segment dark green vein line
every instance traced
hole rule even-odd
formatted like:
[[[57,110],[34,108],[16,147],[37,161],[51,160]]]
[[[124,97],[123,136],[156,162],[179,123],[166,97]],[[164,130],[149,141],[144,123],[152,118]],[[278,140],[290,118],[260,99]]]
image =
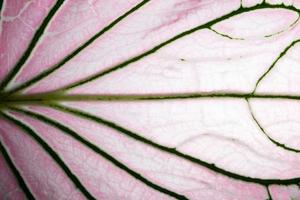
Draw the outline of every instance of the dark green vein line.
[[[113,122],[107,120],[79,110],[64,106],[56,104],[52,104],[50,105],[46,105],[55,109],[60,110],[64,112],[70,113],[83,118],[90,120],[108,127],[113,129],[122,134],[126,136],[134,139],[140,142],[148,145],[152,147],[161,151],[169,153],[189,161],[199,165],[213,171],[224,175],[233,179],[241,180],[246,182],[250,182],[260,184],[266,186],[274,184],[287,185],[295,184],[300,182],[300,177],[295,178],[285,179],[264,179],[248,177],[242,175],[236,174],[218,167],[214,164],[208,163],[206,162],[178,151],[174,148],[169,148],[154,142],[143,137],[138,134],[131,131]]]
[[[291,24],[289,26],[287,29],[287,30],[282,30],[278,32],[268,35],[265,36],[266,38],[276,36],[274,35],[278,35],[288,30],[289,29],[292,29],[293,27],[294,26],[299,22],[300,16],[298,12],[298,16],[296,20]]]
[[[266,186],[267,193],[269,198],[266,200],[273,200],[273,199],[268,186]]]
[[[244,40],[244,38],[235,38],[226,34],[221,33],[217,31],[211,27],[208,29],[212,31],[218,35],[223,36],[221,37],[227,38],[233,40]]]
[[[93,36],[83,44],[73,51],[59,62],[53,66],[37,75],[31,79],[18,86],[15,87],[8,91],[8,92],[12,93],[17,92],[30,86],[34,84],[44,78],[60,68],[66,63],[73,58],[83,50],[91,44],[102,35],[111,29],[121,21],[128,16],[137,10],[150,1],[151,0],[145,0],[143,1],[132,8],[124,14],[119,17],[107,26],[103,28],[103,29]]]
[[[0,0],[0,20],[2,20],[2,9],[5,10],[3,8],[4,0]],[[0,23],[1,23],[1,22],[0,21]]]
[[[257,88],[260,83],[266,76],[275,66],[280,59],[287,53],[289,49],[293,47],[296,43],[300,42],[300,39],[294,41],[286,47],[275,60],[264,74],[261,76],[260,77],[256,83],[255,87],[252,93],[256,93],[255,92]]]
[[[13,68],[0,84],[0,91],[2,91],[17,74],[21,69],[24,64],[27,60],[35,47],[43,34],[47,26],[53,17],[59,9],[63,3],[65,1],[61,0],[57,0],[56,4],[52,7],[45,19],[44,19],[42,23],[35,33],[29,45],[21,57]]]
[[[300,153],[300,150],[289,147],[284,144],[278,142],[269,136],[260,124],[256,118],[253,111],[248,99],[246,99],[250,113],[252,117],[256,124],[264,135],[274,144],[279,147],[284,149],[288,151],[297,152],[295,153]]]
[[[154,94],[140,95],[136,94],[122,95],[123,94],[115,95],[108,95],[104,94],[94,95],[69,95],[50,93],[38,94],[26,95],[22,95],[0,96],[0,105],[25,104],[45,104],[53,102],[65,101],[76,102],[85,101],[83,102],[94,101],[155,101],[176,100],[195,99],[208,98],[212,99],[219,98],[223,98],[248,99],[279,99],[296,100],[300,100],[300,96],[296,95],[274,94],[267,94],[237,93],[221,93],[192,93],[158,94]]]
[[[177,40],[178,39],[190,34],[198,30],[211,27],[213,25],[219,22],[232,17],[238,14],[255,10],[259,9],[270,8],[283,8],[294,11],[298,13],[299,12],[296,8],[292,6],[276,5],[269,5],[264,2],[260,4],[253,7],[247,8],[240,7],[239,9],[221,17],[191,29],[187,31],[183,32],[164,42],[147,51],[120,64],[109,69],[103,71],[79,81],[66,86],[58,90],[65,90],[73,88],[91,81],[96,79],[100,77],[125,67],[131,63],[135,62],[149,55],[154,53],[158,50],[167,45]],[[9,93],[14,93],[26,88],[30,86],[53,72],[62,66],[60,65],[55,66],[55,67],[45,71],[41,73],[41,74],[30,80],[10,90]],[[136,9],[138,8],[133,8],[132,13]]]
[[[82,193],[87,199],[96,199],[89,192],[81,183],[79,180],[72,172],[64,162],[54,150],[39,136],[31,128],[20,121],[11,116],[4,113],[0,111],[0,113],[3,117],[17,125],[19,127],[37,142],[52,158],[61,168],[66,174],[74,184]]]
[[[2,144],[0,140],[0,152],[2,152],[4,158],[10,169],[11,169],[17,180],[19,185],[25,194],[26,197],[31,200],[31,199],[35,199],[33,195],[23,179],[22,176],[14,164],[12,160],[11,160],[9,155],[3,144]]]
[[[148,180],[138,173],[132,170],[109,154],[104,151],[98,147],[82,137],[77,133],[73,130],[65,126],[58,122],[38,113],[18,108],[14,107],[8,107],[12,110],[22,113],[35,119],[39,120],[52,126],[60,130],[73,138],[89,148],[90,149],[112,163],[116,166],[125,171],[132,176],[145,184],[150,187],[158,191],[171,196],[178,199],[188,199],[184,196],[176,193],[160,186]]]
[[[240,8],[230,13],[213,20],[206,23],[183,32],[162,43],[147,51],[120,64],[103,71],[100,72],[88,77],[81,80],[68,85],[60,89],[61,90],[67,90],[85,84],[94,80],[98,78],[121,69],[129,65],[130,64],[138,61],[145,57],[150,55],[154,53],[163,47],[183,37],[202,29],[209,28],[213,25],[217,23],[230,18],[238,14],[245,13],[243,12],[248,12],[259,9],[272,8],[285,8],[294,11],[298,13],[299,11],[295,8],[291,6],[275,5],[269,5],[264,2],[261,4],[257,5],[253,7],[247,8],[240,7]]]

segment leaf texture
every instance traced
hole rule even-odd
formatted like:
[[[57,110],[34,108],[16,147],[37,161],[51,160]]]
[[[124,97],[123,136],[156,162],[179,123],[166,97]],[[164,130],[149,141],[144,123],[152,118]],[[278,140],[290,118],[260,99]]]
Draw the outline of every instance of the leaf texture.
[[[0,6],[0,199],[186,199],[197,200],[204,199],[227,200],[300,199],[300,125],[299,49],[300,37],[299,15],[300,11],[300,1],[214,0],[172,0],[88,1],[72,0],[16,1],[4,0]]]

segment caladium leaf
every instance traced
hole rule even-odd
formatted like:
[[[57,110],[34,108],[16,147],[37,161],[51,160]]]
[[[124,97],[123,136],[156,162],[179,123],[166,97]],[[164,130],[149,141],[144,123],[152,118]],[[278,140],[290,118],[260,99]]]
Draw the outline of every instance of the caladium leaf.
[[[0,36],[0,151],[0,199],[217,199],[276,199],[300,199],[300,151],[299,120],[300,116],[299,57],[300,29],[299,23],[300,1],[212,0],[175,0],[85,1],[75,0],[13,1],[1,1]]]

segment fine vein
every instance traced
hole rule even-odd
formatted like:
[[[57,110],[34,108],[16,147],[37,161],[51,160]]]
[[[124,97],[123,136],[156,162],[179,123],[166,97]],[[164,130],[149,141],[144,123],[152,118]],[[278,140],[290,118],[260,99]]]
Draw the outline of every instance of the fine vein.
[[[299,42],[300,42],[300,39],[294,41],[284,49],[271,65],[265,73],[261,76],[260,77],[256,83],[255,87],[252,93],[255,93],[257,88],[260,83],[267,75],[275,66],[276,64],[288,51],[290,49],[296,44]]]
[[[252,117],[256,124],[264,135],[274,144],[279,147],[288,151],[297,152],[295,153],[300,153],[300,150],[298,149],[293,148],[286,146],[286,145],[279,142],[278,142],[268,135],[264,129],[260,124],[258,120],[256,118],[253,111],[249,101],[250,100],[246,99],[250,113]]]

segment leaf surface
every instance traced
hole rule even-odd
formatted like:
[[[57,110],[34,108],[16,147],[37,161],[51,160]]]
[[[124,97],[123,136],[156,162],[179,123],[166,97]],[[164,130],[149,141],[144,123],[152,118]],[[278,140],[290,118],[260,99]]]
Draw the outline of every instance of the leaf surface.
[[[139,1],[20,1],[16,2],[7,0],[1,4],[0,33],[0,176],[0,197],[4,199],[195,199],[275,199],[300,199],[300,140],[299,129],[300,98],[299,83],[299,23],[300,3],[283,1],[180,0],[164,1],[149,0]]]

